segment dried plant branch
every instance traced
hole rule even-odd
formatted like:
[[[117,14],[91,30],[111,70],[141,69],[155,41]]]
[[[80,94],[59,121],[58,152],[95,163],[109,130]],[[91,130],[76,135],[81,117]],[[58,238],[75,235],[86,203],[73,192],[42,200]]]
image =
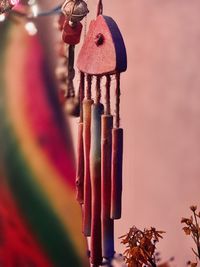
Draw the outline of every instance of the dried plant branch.
[[[134,227],[131,228],[127,234],[120,237],[122,239],[121,243],[125,245],[126,249],[124,253],[125,260],[128,267],[140,267],[147,266],[158,267],[160,266],[165,267],[169,266],[168,263],[157,265],[156,254],[156,243],[160,241],[159,240],[163,238],[164,231],[158,231],[154,228],[152,227],[149,229],[140,230],[134,226]]]
[[[194,205],[190,207],[190,209],[192,212],[192,216],[189,218],[182,218],[181,223],[185,224],[186,225],[182,228],[186,235],[187,235],[191,236],[194,241],[196,246],[196,251],[193,247],[192,250],[193,252],[197,259],[196,258],[196,262],[190,262],[189,260],[188,265],[192,267],[193,267],[197,266],[198,262],[199,260],[200,262],[200,225],[199,221],[200,217],[200,212],[197,213],[197,206],[194,206]]]

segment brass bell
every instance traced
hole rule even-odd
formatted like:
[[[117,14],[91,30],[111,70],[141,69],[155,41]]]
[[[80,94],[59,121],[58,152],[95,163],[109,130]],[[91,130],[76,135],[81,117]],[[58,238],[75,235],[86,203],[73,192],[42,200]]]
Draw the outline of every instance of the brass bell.
[[[86,2],[82,0],[66,0],[62,7],[62,11],[64,15],[68,17],[70,22],[75,23],[80,22],[89,12]]]

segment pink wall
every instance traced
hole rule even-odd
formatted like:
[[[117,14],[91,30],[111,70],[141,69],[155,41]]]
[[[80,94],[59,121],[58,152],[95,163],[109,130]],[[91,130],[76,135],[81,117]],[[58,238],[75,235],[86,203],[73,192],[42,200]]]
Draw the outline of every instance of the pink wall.
[[[200,204],[199,193],[200,177],[200,18],[199,14],[200,4],[199,0],[132,0],[124,1],[116,0],[114,1],[104,1],[105,14],[113,16],[120,26],[127,46],[129,66],[127,73],[123,74],[122,89],[122,124],[125,130],[124,179],[123,212],[123,219],[116,224],[116,236],[119,236],[127,231],[130,226],[135,225],[139,227],[155,226],[167,231],[166,238],[161,242],[160,247],[164,259],[175,255],[177,266],[184,266],[187,260],[192,259],[190,239],[182,233],[180,221],[182,216],[188,215],[188,207],[193,203]],[[90,10],[95,8],[95,1],[89,1]],[[120,252],[122,248],[119,244],[119,240],[116,240],[117,248]]]

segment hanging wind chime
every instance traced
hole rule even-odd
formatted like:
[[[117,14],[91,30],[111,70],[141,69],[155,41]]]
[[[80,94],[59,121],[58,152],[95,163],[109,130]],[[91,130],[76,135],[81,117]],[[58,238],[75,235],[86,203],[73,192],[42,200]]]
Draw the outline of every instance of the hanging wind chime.
[[[77,65],[80,72],[80,82],[78,96],[76,96],[74,85],[75,69],[74,70],[75,49],[76,45],[80,42],[82,29],[81,21],[89,12],[85,1],[81,0],[66,0],[62,7],[62,13],[59,19],[59,30],[62,31],[62,42],[60,48],[59,68],[57,70],[57,74],[59,78],[59,86],[64,93],[63,95],[65,108],[69,114],[80,117],[79,121],[78,138],[77,172],[76,174],[77,200],[81,205],[83,212],[83,234],[87,237],[91,237],[89,246],[90,250],[90,262],[93,267],[97,267],[103,264],[110,266],[112,260],[115,253],[114,246],[114,220],[121,218],[122,176],[123,144],[123,130],[120,126],[120,76],[122,72],[126,71],[127,65],[127,61],[126,50],[122,36],[118,27],[114,20],[110,17],[103,15],[103,7],[102,0],[99,0],[97,15],[96,19],[91,21],[88,32],[86,36],[82,47],[78,56]],[[8,12],[19,0],[2,0],[0,3],[0,13]],[[52,10],[45,12],[37,13],[37,17],[60,13],[60,5]],[[111,103],[111,91],[115,89],[115,104]],[[15,15],[24,16],[30,20],[30,15],[23,14],[19,11],[15,11]],[[105,80],[105,87],[103,84]]]
[[[80,117],[78,135],[78,155],[76,184],[77,188],[77,200],[81,204],[83,211],[83,232],[86,237],[91,237],[90,252],[90,258],[91,264],[95,267],[103,264],[103,258],[109,266],[114,254],[114,220],[121,217],[122,174],[123,133],[123,129],[120,126],[120,74],[126,70],[127,64],[126,50],[122,36],[118,27],[112,18],[103,15],[103,4],[100,0],[98,6],[97,18],[91,22],[83,45],[78,56],[77,65],[80,72],[80,84],[79,88],[80,110]],[[63,9],[66,19],[63,29],[63,39],[69,46],[69,63],[68,67],[69,75],[69,91],[75,73],[70,75],[70,70],[74,72],[73,66],[74,58],[74,47],[80,40],[81,26],[80,21],[87,13],[86,3],[81,0],[72,0],[64,2]],[[111,111],[111,99],[110,94],[112,89],[111,83],[112,77],[115,77],[115,115]],[[102,82],[106,80],[105,90],[102,89]],[[105,91],[105,101],[102,100],[103,91]]]

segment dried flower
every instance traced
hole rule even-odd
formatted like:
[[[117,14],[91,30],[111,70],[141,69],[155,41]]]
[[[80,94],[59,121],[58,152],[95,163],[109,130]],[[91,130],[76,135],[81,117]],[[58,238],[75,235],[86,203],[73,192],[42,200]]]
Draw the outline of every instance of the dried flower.
[[[126,249],[124,253],[125,259],[126,262],[128,267],[136,267],[151,266],[156,267],[156,243],[160,241],[158,240],[164,237],[161,236],[166,232],[162,231],[158,231],[154,228],[152,227],[149,229],[140,230],[134,226],[134,227],[131,228],[127,234],[120,237],[122,239],[121,243],[125,245],[126,245]],[[168,267],[167,262],[166,264],[160,265],[158,266]]]
[[[196,267],[198,263],[196,262],[192,262],[190,261],[186,264],[191,267]]]
[[[194,205],[190,207],[190,209],[192,212],[193,213],[191,217],[189,218],[182,218],[180,222],[184,224],[187,225],[182,228],[186,235],[190,235],[193,239],[195,243],[196,247],[196,251],[195,249],[192,249],[193,253],[195,254],[196,258],[200,260],[200,225],[198,219],[199,221],[200,216],[200,212],[196,213],[197,209],[197,206],[194,206]],[[188,262],[188,265],[192,267],[196,267],[197,266],[197,262]]]
[[[195,212],[197,210],[197,206],[191,205],[193,206],[190,206],[191,211]]]
[[[190,235],[191,233],[191,229],[188,227],[183,227],[183,229],[186,235]]]
[[[186,223],[187,224],[188,219],[186,218],[182,218],[181,221],[181,223]]]

